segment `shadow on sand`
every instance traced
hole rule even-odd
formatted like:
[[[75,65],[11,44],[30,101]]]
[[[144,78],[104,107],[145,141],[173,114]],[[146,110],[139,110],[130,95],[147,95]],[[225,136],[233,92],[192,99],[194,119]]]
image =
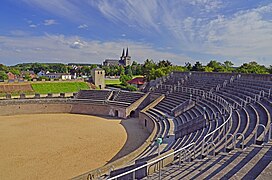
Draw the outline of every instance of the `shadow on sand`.
[[[138,148],[145,142],[149,135],[148,131],[142,127],[139,123],[137,118],[131,118],[129,119],[124,119],[123,121],[122,119],[120,124],[125,128],[127,134],[127,138],[126,142],[122,148],[111,160],[107,162],[107,164],[112,162],[132,152]]]

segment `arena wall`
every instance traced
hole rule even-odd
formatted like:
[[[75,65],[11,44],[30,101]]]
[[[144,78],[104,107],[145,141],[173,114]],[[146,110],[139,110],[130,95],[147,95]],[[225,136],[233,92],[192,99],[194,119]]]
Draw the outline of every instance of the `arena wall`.
[[[88,104],[76,103],[78,104],[73,104],[71,109],[70,113],[78,114],[82,114],[97,115],[109,115],[110,109],[110,107],[106,105],[100,104],[102,105],[98,104]]]
[[[72,104],[15,104],[11,105],[0,105],[0,115],[7,115],[26,114],[35,114],[40,113],[38,114],[45,113],[70,113],[72,106]]]
[[[50,113],[65,113],[84,114],[93,115],[108,116],[116,116],[114,111],[118,111],[118,117],[125,118],[129,115],[126,114],[126,108],[99,103],[90,103],[74,101],[67,99],[16,99],[14,100],[0,100],[0,115],[13,115],[17,114]]]

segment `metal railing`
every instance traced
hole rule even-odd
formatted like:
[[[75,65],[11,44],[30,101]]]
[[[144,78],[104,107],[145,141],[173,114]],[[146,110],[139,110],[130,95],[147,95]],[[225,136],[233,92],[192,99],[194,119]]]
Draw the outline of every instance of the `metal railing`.
[[[230,106],[223,98],[220,97],[217,99],[220,103],[221,101],[222,106],[224,106],[224,107],[229,114],[229,115],[226,120],[224,118],[224,122],[218,127],[213,131],[209,133],[203,138],[202,143],[201,155],[203,155],[205,150],[205,146],[208,142],[206,141],[208,138],[209,137],[213,137],[215,133],[219,132],[220,134],[221,129],[225,128],[225,133],[226,133],[228,128],[228,124],[231,118],[232,114],[232,108]],[[214,96],[216,97],[216,95],[215,95],[211,97],[215,99]],[[213,142],[213,138],[212,138],[212,142]],[[223,135],[226,136],[228,135]]]
[[[225,138],[225,145],[224,149],[226,153],[227,149],[227,143],[228,145],[227,140],[228,136],[231,136],[232,149],[236,149],[235,148],[234,135],[230,133],[226,135]]]
[[[263,132],[260,134],[263,134],[263,143],[265,139],[265,133],[266,127],[262,124],[258,124],[256,128],[256,130],[254,140],[254,144],[256,144],[258,132],[259,127],[262,127],[263,128]]]
[[[135,179],[136,175],[136,171],[137,171],[144,168],[159,162],[167,158],[168,157],[169,157],[178,153],[180,155],[181,155],[180,152],[187,152],[183,150],[188,149],[192,147],[193,147],[194,154],[195,156],[195,150],[196,144],[194,143],[192,143],[188,145],[175,151],[164,156],[160,158],[148,163],[141,166],[128,171],[115,176],[107,179],[110,180],[117,180],[117,179],[126,175],[128,175],[132,173],[133,179]],[[159,165],[159,173],[160,175],[161,168]]]
[[[245,146],[244,142],[245,138],[243,134],[241,133],[235,133],[237,134],[233,137],[235,138],[234,141],[235,143],[240,135],[242,138],[241,145],[242,143],[242,150],[244,150],[244,144]],[[234,149],[236,147],[235,145]]]

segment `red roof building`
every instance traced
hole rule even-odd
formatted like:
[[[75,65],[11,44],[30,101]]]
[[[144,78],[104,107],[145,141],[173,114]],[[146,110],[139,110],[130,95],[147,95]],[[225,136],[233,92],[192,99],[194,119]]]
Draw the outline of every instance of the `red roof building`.
[[[133,85],[138,88],[145,83],[144,77],[137,77],[127,82],[131,85]]]
[[[14,73],[9,72],[7,73],[8,79],[8,80],[12,80],[17,79],[16,75],[12,74]]]

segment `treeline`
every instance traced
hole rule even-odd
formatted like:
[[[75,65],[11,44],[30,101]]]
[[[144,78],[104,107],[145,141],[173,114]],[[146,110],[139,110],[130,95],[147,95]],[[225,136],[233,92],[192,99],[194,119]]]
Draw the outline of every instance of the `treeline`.
[[[185,63],[185,66],[173,66],[171,62],[167,61],[160,61],[157,63],[151,60],[147,60],[144,62],[143,69],[143,74],[146,78],[148,81],[165,75],[172,71],[192,71],[213,72],[224,72],[229,73],[233,72],[242,73],[266,74],[272,74],[272,66],[266,67],[263,65],[258,64],[258,63],[253,61],[248,63],[245,63],[238,67],[234,67],[233,65],[235,65],[230,61],[226,61],[222,63],[215,60],[211,60],[210,62],[205,65],[198,61],[194,64],[189,63]]]
[[[29,63],[19,64],[15,66],[7,66],[0,64],[0,79],[6,79],[7,77],[6,73],[10,72],[16,75],[20,75],[22,71],[32,71],[36,74],[42,70],[45,71],[61,73],[75,73],[80,76],[90,76],[92,69],[99,67],[104,69],[107,76],[122,76],[121,79],[124,82],[130,79],[136,75],[143,75],[147,81],[161,77],[166,75],[172,71],[192,71],[215,72],[233,72],[244,73],[267,74],[272,74],[272,66],[266,67],[257,63],[253,61],[248,63],[245,63],[238,67],[234,67],[232,61],[226,61],[222,63],[215,60],[212,60],[208,63],[204,65],[199,61],[194,64],[186,63],[185,66],[181,66],[173,65],[169,60],[163,60],[156,62],[152,60],[147,59],[142,65],[134,61],[131,66],[124,67],[116,65],[117,66],[103,66],[95,64],[86,64],[86,66],[77,66],[74,64],[67,65],[60,63]]]
[[[254,61],[247,63],[245,63],[238,67],[233,67],[234,64],[230,61],[226,61],[223,63],[221,63],[215,60],[212,60],[204,66],[199,61],[192,65],[190,63],[186,63],[186,65],[185,66],[188,71],[195,71],[214,72],[231,72],[246,73],[265,74],[272,74],[272,66],[266,67],[263,65],[261,65]]]
[[[61,73],[67,73],[68,71],[68,66],[64,64],[60,63],[26,63],[22,64],[19,64],[11,67],[16,69],[20,71],[34,71],[35,75],[36,74],[41,71],[45,71]]]

